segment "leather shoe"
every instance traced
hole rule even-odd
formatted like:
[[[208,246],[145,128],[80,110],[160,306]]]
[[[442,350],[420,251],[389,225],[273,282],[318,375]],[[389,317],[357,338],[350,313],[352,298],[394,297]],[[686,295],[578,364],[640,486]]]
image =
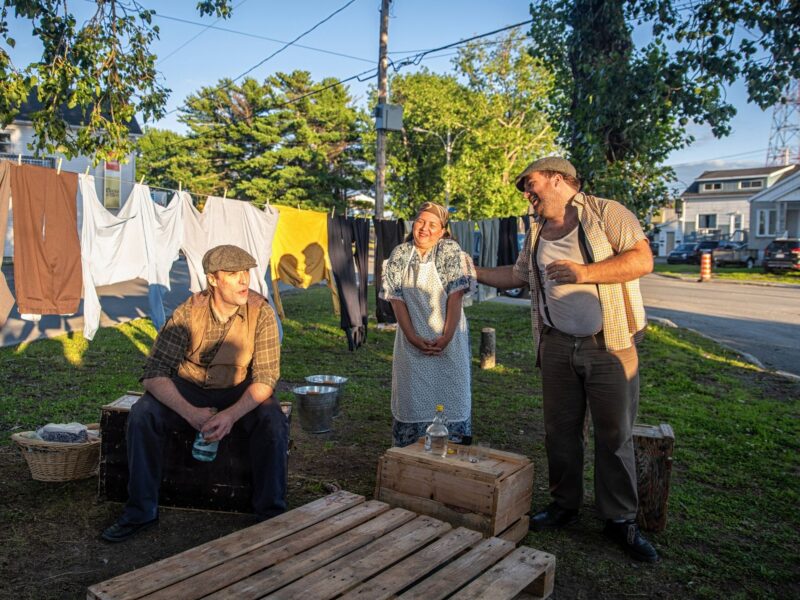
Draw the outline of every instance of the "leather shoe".
[[[565,509],[559,506],[557,503],[553,502],[543,510],[535,514],[530,520],[529,529],[533,531],[538,531],[556,529],[560,529],[577,522],[579,518],[579,511],[575,509]]]
[[[638,526],[635,521],[631,520],[619,523],[609,520],[606,523],[603,533],[612,540],[616,541],[629,556],[640,561],[654,563],[660,560],[658,553],[655,549],[641,534]]]
[[[158,518],[140,524],[128,523],[122,523],[118,521],[103,531],[100,537],[109,542],[121,542],[126,540],[142,530],[158,522]]]

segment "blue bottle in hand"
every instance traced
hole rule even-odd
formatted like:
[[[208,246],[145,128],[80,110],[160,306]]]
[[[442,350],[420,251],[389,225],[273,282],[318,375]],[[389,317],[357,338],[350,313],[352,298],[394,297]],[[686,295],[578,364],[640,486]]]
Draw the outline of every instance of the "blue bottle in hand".
[[[203,433],[198,431],[192,449],[192,456],[197,460],[205,462],[209,462],[215,459],[217,452],[219,441],[206,442],[204,438]]]

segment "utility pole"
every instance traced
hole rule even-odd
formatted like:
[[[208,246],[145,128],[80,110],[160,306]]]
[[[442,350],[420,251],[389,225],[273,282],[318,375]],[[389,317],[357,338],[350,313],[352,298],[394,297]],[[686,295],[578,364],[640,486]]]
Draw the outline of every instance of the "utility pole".
[[[387,80],[388,60],[387,55],[388,37],[389,7],[391,0],[382,0],[381,5],[379,47],[378,88],[378,105],[385,105],[388,99],[387,88]],[[375,216],[379,219],[383,219],[386,160],[386,129],[378,127],[377,132],[376,159],[375,208]]]

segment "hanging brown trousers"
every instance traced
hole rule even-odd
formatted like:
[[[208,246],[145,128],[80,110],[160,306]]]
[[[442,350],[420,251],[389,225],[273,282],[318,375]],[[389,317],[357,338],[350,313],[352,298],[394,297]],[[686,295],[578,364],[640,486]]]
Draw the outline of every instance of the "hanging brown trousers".
[[[80,303],[82,284],[80,245],[77,229],[77,174],[67,172],[58,173],[53,169],[29,165],[15,165],[11,164],[11,184],[14,238],[14,270],[15,290],[19,313],[36,314],[70,314],[76,312]]]
[[[2,244],[2,250],[0,250],[0,263],[4,257],[5,245],[5,237],[7,230],[7,222],[10,193],[10,164],[7,160],[0,163],[0,244]],[[14,304],[14,299],[8,286],[4,274],[0,271],[0,330],[4,326],[8,316]]]

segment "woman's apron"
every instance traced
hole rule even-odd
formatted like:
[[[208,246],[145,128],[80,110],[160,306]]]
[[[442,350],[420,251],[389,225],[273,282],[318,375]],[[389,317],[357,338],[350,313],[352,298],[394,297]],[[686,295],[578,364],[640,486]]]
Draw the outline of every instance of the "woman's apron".
[[[409,423],[432,422],[437,404],[444,404],[444,413],[448,421],[454,422],[466,420],[471,416],[471,384],[470,363],[471,359],[467,321],[462,307],[459,321],[453,338],[440,355],[436,356],[425,355],[408,341],[401,328],[397,329],[394,348],[391,404],[393,416],[397,421]],[[431,340],[443,335],[445,325],[447,296],[435,266],[435,254],[428,261],[412,266],[411,260],[417,251],[413,249],[403,276],[403,297],[414,329],[422,339]]]

